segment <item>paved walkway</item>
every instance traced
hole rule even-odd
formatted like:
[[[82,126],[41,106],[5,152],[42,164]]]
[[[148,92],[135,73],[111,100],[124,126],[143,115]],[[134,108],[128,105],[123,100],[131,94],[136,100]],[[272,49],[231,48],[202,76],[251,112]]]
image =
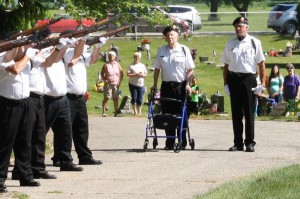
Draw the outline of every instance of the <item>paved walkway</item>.
[[[164,139],[160,139],[156,150],[150,150],[146,153],[142,150],[145,137],[146,118],[134,118],[124,117],[118,118],[110,117],[104,118],[95,116],[90,118],[90,146],[96,159],[102,159],[104,164],[100,166],[84,166],[84,172],[60,172],[58,168],[51,165],[51,153],[46,157],[47,169],[59,178],[55,180],[40,180],[42,185],[38,187],[20,187],[19,182],[10,180],[11,172],[7,182],[9,193],[0,195],[0,198],[12,198],[12,191],[29,195],[31,199],[50,199],[54,198],[91,199],[169,199],[177,198],[190,199],[194,196],[205,192],[226,182],[266,169],[289,165],[300,162],[299,122],[292,122],[260,121],[256,122],[256,140],[257,144],[255,153],[237,152],[228,152],[227,150],[232,144],[232,126],[230,120],[190,120],[191,137],[195,140],[195,150],[188,149],[177,153],[161,150],[164,146]],[[73,150],[74,163],[79,162]]]

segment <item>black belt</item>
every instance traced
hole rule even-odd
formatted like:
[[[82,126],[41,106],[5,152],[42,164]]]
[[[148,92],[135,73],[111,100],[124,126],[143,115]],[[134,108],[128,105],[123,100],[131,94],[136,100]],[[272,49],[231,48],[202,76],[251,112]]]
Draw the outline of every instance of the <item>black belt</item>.
[[[30,92],[30,97],[34,98],[41,99],[45,96],[43,95],[37,94],[33,92]]]
[[[0,96],[0,102],[4,103],[13,104],[20,104],[28,101],[28,98],[21,99],[17,100],[15,99],[11,99]]]
[[[73,98],[80,98],[84,96],[82,95],[75,94],[69,93],[65,94],[67,95],[67,97],[75,99]]]
[[[44,97],[49,99],[52,100],[60,100],[65,96],[55,96],[45,95]]]
[[[167,81],[162,81],[162,84],[173,86],[179,86],[184,84],[185,85],[186,85],[186,81],[181,82]]]
[[[246,77],[249,76],[254,75],[256,74],[250,73],[238,73],[230,71],[229,70],[229,74],[233,76],[242,77]]]

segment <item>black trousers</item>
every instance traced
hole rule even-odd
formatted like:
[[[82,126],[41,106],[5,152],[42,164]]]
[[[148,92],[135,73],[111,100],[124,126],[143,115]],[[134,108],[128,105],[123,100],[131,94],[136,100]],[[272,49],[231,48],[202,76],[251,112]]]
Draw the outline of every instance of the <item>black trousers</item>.
[[[17,100],[13,100],[2,97],[0,97],[0,162],[0,179],[6,180],[7,176],[11,153],[13,148],[15,159],[15,164],[14,169],[17,170],[21,180],[29,180],[33,179],[31,167],[31,136],[32,130],[30,113],[31,105],[28,99]]]
[[[163,98],[171,98],[179,100],[184,101],[186,90],[185,92],[186,85],[186,81],[181,83],[173,82],[167,82],[163,81],[161,85],[161,90],[160,97]],[[177,102],[172,102],[168,101],[166,102],[162,101],[161,104],[162,112],[164,113],[177,114],[181,114],[182,112],[182,104],[181,104]],[[173,148],[173,146],[175,142],[175,138],[167,138],[166,141],[166,147],[171,148]],[[186,136],[186,130],[182,130],[182,147],[186,147],[187,143]],[[176,132],[176,129],[172,130],[165,130],[166,136],[175,136]],[[181,129],[177,129],[177,134],[179,137],[179,130]]]
[[[45,109],[46,129],[47,133],[51,127],[54,134],[54,153],[53,160],[59,160],[63,164],[68,164],[74,160],[71,155],[72,143],[72,128],[69,103],[66,97],[67,96],[53,98],[55,97],[46,96],[44,97]]]
[[[246,75],[241,77],[236,75],[230,74],[228,79],[228,83],[230,92],[230,99],[231,103],[232,117],[234,136],[234,145],[240,147],[244,146],[244,144],[247,146],[251,144],[255,146],[254,137],[254,116],[255,108],[256,96],[251,89],[257,86],[256,75]],[[243,116],[245,119],[245,140],[243,140]]]
[[[70,106],[70,110],[72,126],[72,133],[75,150],[78,156],[78,159],[81,160],[88,159],[92,157],[92,153],[90,149],[88,147],[89,129],[88,122],[88,117],[86,104],[86,100],[84,95],[77,96],[73,94],[67,94],[67,98]]]
[[[46,172],[45,167],[46,169],[45,162],[45,156],[46,140],[46,136],[47,132],[46,129],[45,116],[44,99],[43,97],[36,94],[31,94],[30,98],[28,99],[31,101],[32,105],[32,120],[33,125],[32,138],[32,160],[31,158],[32,172],[35,173],[44,173]]]

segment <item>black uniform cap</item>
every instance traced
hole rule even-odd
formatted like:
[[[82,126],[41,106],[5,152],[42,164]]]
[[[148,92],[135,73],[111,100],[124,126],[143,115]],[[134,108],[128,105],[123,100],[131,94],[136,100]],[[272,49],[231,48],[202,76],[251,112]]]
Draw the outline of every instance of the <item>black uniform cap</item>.
[[[248,25],[248,19],[244,17],[240,16],[242,17],[237,17],[233,22],[232,24],[233,26],[238,25]]]
[[[178,33],[179,33],[179,28],[175,25],[170,25],[172,26],[167,26],[163,31],[162,33],[164,33],[162,34],[166,36],[166,34],[172,31],[174,31]]]

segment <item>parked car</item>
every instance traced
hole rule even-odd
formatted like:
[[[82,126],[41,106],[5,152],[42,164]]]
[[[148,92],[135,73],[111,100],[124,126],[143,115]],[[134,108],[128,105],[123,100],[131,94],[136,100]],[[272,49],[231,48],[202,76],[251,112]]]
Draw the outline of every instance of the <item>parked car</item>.
[[[169,5],[165,7],[159,7],[162,9],[169,14],[170,14],[179,18],[182,19],[186,20],[189,24],[191,29],[195,30],[200,29],[201,29],[202,25],[201,17],[199,12],[195,9],[196,8],[191,6],[175,5]]]
[[[271,28],[280,34],[289,34],[294,35],[296,31],[297,30],[298,30],[297,8],[298,3],[292,3],[290,4],[279,4],[275,5],[269,14],[267,24],[268,28]]]
[[[50,25],[49,27],[52,33],[60,33],[66,30],[79,30],[86,27],[89,27],[95,24],[95,21],[91,19],[87,19],[75,20],[71,15],[67,14],[57,14],[59,15],[54,15],[54,17],[53,19],[56,19],[62,17],[64,18],[55,23]],[[40,24],[48,23],[51,19],[47,19],[43,20],[39,20],[37,21],[37,25],[42,25]]]
[[[136,33],[155,32],[162,32],[163,30],[166,26],[164,25],[159,24],[155,25],[150,24],[147,18],[143,16],[137,16],[137,21],[135,27],[134,25],[130,31],[133,33],[138,32]],[[188,22],[185,20],[181,19],[177,17],[167,13],[163,10],[157,7],[151,7],[149,11],[150,14],[154,14],[154,11],[159,12],[161,12],[165,17],[170,19],[173,23],[175,25],[179,28],[179,34],[190,31],[190,27]],[[125,36],[128,31],[124,31],[117,34],[116,36]],[[133,14],[136,14],[135,11],[131,10],[129,12]],[[113,16],[114,14],[112,12],[108,15],[110,16]]]

